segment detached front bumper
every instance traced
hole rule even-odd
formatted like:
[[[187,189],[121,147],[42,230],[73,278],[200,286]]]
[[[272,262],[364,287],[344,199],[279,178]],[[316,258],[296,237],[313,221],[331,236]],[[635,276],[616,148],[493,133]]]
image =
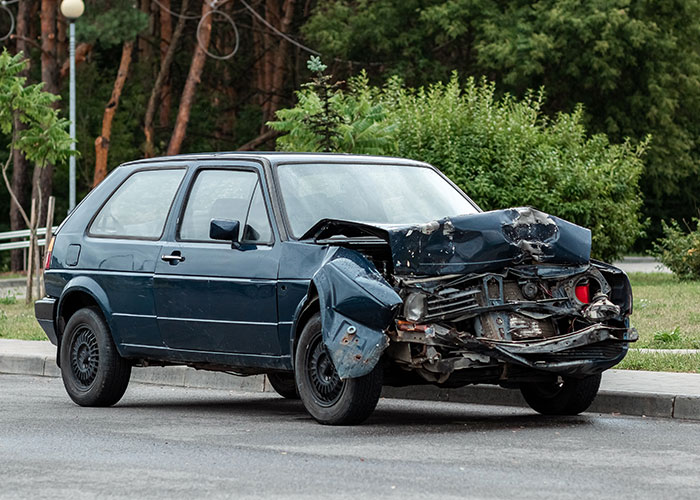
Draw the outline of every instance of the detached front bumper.
[[[619,363],[627,353],[629,343],[638,340],[637,332],[632,328],[615,328],[599,323],[568,334],[544,339],[513,341],[500,340],[474,336],[436,325],[412,325],[406,322],[400,322],[392,341],[421,343],[438,348],[443,352],[447,349],[450,353],[449,357],[442,356],[427,360],[431,366],[422,365],[431,372],[446,375],[460,369],[474,368],[495,362],[503,362],[568,376],[581,377],[599,373]]]
[[[486,340],[481,341],[490,347],[490,355],[495,358],[540,370],[571,376],[585,376],[599,373],[619,363],[627,353],[629,342],[637,341],[638,335],[635,329],[609,327],[602,324],[595,324],[572,333],[548,339],[518,342]]]
[[[53,345],[58,345],[58,341],[54,321],[56,304],[57,302],[55,298],[46,297],[35,302],[35,316],[38,322]]]

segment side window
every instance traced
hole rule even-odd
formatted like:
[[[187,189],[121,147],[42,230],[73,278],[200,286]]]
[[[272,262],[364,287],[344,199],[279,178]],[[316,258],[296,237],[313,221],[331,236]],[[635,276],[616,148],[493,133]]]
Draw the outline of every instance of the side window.
[[[217,170],[203,170],[197,176],[190,194],[181,223],[179,235],[181,240],[212,241],[209,237],[209,227],[212,219],[236,220],[240,222],[239,240],[267,242],[271,240],[271,232],[266,211],[259,186],[258,175],[251,171]],[[249,212],[253,213],[256,226],[246,224]]]
[[[114,192],[90,225],[89,234],[95,236],[136,238],[157,240],[161,237],[167,216],[180,183],[185,173],[184,169],[142,171],[134,173]]]
[[[261,185],[259,181],[256,186],[245,226],[244,225],[243,241],[247,241],[264,243],[268,243],[272,242],[272,233],[265,204],[263,198]]]

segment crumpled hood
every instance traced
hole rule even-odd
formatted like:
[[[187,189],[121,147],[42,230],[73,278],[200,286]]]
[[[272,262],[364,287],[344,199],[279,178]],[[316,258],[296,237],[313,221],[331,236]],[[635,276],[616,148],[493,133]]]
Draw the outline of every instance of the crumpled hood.
[[[303,238],[312,237],[318,240],[336,235],[353,236],[372,235],[384,239],[390,245],[395,275],[440,275],[495,271],[509,264],[540,263],[578,265],[586,264],[590,261],[591,239],[590,230],[564,220],[529,207],[520,207],[451,217],[418,225],[396,226],[378,225],[325,219],[310,229]]]

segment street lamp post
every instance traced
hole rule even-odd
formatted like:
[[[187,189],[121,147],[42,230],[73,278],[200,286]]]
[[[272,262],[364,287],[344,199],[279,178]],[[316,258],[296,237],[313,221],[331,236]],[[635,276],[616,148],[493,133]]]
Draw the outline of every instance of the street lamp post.
[[[70,70],[69,93],[69,121],[70,119],[69,131],[71,139],[71,151],[75,151],[76,131],[75,123],[76,121],[76,114],[75,65],[75,20],[83,14],[84,10],[84,4],[82,0],[63,0],[60,7],[62,13],[69,21],[69,52]],[[73,152],[69,159],[69,213],[74,209],[76,202],[76,160],[75,155]]]

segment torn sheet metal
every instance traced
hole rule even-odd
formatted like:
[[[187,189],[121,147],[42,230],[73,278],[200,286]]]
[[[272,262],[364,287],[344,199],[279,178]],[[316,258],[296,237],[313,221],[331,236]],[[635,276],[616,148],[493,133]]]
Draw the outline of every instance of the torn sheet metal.
[[[430,276],[495,271],[507,265],[534,263],[566,264],[570,266],[584,265],[590,262],[591,238],[590,230],[529,207],[521,207],[453,217],[418,225],[402,226],[373,225],[355,222],[328,220],[321,221],[308,231],[303,238],[329,238],[338,234],[350,238],[369,235],[388,241],[391,251],[394,274],[403,275],[426,275]]]
[[[388,232],[392,250],[394,270],[396,274],[423,275],[437,275],[458,273],[483,272],[500,269],[504,266],[530,262],[575,265],[587,264],[590,258],[591,234],[589,230],[545,213],[526,207],[480,213],[449,218],[426,225],[409,228],[394,229]]]
[[[371,263],[359,253],[340,247],[330,247],[321,267],[312,278],[319,295],[324,342],[341,379],[359,377],[367,374],[373,369],[388,344],[388,338],[384,332],[392,323],[402,300]]]

